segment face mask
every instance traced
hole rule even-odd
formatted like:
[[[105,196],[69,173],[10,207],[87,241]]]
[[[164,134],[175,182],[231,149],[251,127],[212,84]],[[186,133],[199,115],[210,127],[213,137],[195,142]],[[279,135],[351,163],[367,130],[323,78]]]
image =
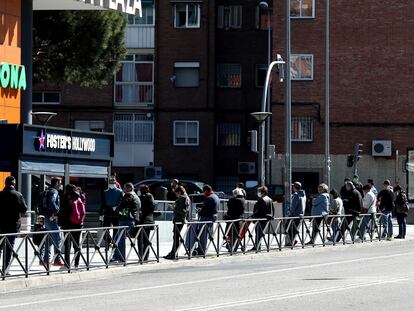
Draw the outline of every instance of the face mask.
[[[260,199],[262,197],[262,193],[261,192],[257,192],[257,195]]]

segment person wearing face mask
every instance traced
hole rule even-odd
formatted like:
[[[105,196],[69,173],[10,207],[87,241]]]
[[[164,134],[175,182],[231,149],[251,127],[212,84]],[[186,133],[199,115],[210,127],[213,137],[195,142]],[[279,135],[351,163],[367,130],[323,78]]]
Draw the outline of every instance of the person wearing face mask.
[[[100,214],[99,219],[103,227],[108,227],[112,226],[116,227],[119,226],[119,216],[114,212],[122,198],[123,194],[122,190],[117,187],[116,182],[116,178],[110,177],[108,181],[108,187],[103,193],[102,202],[100,210]],[[109,247],[109,243],[110,237],[107,235],[105,239],[107,248]],[[116,235],[117,229],[113,229],[113,239]]]
[[[310,241],[305,245],[314,245],[318,234],[320,225],[323,219],[323,216],[328,215],[329,211],[329,205],[330,199],[328,191],[329,189],[325,183],[318,184],[318,191],[319,195],[313,199],[312,204],[311,216],[315,216],[312,221],[312,233]]]
[[[212,222],[216,222],[220,203],[219,197],[215,193],[210,185],[206,185],[203,187],[204,195],[204,200],[203,204],[200,209],[198,209],[199,222],[210,222],[206,224],[205,223],[199,224],[198,229],[200,233],[200,242],[198,246],[197,254],[205,255],[207,244],[207,238],[211,235],[213,224]]]
[[[176,196],[175,191],[180,185],[179,181],[176,179],[172,179],[170,184],[171,188],[171,189],[167,194],[167,200],[170,201],[174,201],[176,200]]]
[[[397,220],[398,221],[399,231],[398,235],[394,238],[398,239],[405,239],[406,231],[406,219],[408,215],[409,207],[408,209],[407,198],[406,193],[403,191],[400,185],[398,185],[394,187],[395,198],[395,208]]]
[[[251,216],[252,219],[261,219],[266,218],[266,220],[260,220],[256,222],[255,231],[255,246],[250,251],[256,251],[260,250],[261,246],[261,240],[264,235],[264,230],[271,214],[272,213],[273,203],[272,199],[268,195],[268,189],[265,185],[257,189],[257,193],[258,199],[254,206],[253,213]]]

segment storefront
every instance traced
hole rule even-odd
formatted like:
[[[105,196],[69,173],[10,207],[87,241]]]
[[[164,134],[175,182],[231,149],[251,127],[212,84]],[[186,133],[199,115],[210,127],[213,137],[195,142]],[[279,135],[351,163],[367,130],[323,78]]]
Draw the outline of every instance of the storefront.
[[[27,201],[31,202],[31,174],[62,175],[68,181],[70,176],[102,176],[107,174],[107,169],[110,165],[110,159],[113,154],[113,137],[106,134],[100,134],[81,133],[66,129],[56,129],[46,128],[52,136],[51,130],[76,139],[77,135],[85,135],[78,137],[94,138],[97,145],[95,151],[83,151],[71,149],[54,148],[46,149],[46,151],[33,149],[34,145],[30,140],[38,129],[25,124],[32,124],[32,73],[33,10],[117,10],[128,14],[141,15],[141,0],[0,0],[0,12],[2,19],[0,31],[0,122],[1,128],[0,137],[2,141],[0,167],[0,189],[2,189],[5,177],[11,173],[17,175],[18,186],[22,191]]]
[[[107,133],[100,133],[59,128],[21,124],[0,124],[0,136],[2,139],[2,145],[8,148],[0,148],[0,171],[5,172],[14,172],[19,181],[23,175],[39,175],[60,176],[64,177],[65,184],[69,183],[70,177],[106,178],[110,170],[111,162],[113,155],[113,145],[114,139],[113,134]]]

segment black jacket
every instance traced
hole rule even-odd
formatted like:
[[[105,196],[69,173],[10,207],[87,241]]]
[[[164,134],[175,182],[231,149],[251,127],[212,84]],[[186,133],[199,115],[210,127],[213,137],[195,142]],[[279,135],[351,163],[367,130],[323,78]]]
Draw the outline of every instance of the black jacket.
[[[227,205],[228,208],[225,217],[228,220],[233,220],[243,218],[245,206],[245,199],[242,197],[233,197],[228,200]]]
[[[189,208],[191,203],[189,198],[187,195],[183,195],[176,199],[175,204],[174,211],[174,215],[173,222],[175,223],[179,222],[180,223],[184,223],[188,215]]]
[[[253,213],[250,218],[268,218],[271,216],[272,210],[272,206],[273,202],[271,198],[267,196],[260,198],[257,201],[254,206]]]
[[[20,214],[27,212],[27,207],[24,199],[21,193],[17,191],[11,186],[6,186],[3,191],[0,192],[0,233],[14,233],[20,231]]]
[[[394,203],[394,194],[392,190],[388,189],[384,189],[380,191],[377,197],[378,200],[380,200],[379,210],[382,211],[393,211]]]
[[[140,200],[137,195],[133,192],[128,192],[126,193],[125,193],[115,211],[115,213],[119,215],[120,220],[138,220],[138,216],[140,207],[141,205]]]
[[[139,223],[142,224],[154,224],[154,215],[153,215],[155,208],[155,202],[153,197],[151,193],[146,193],[144,194],[143,194],[139,197],[141,201],[141,208],[140,219]]]
[[[351,214],[355,216],[359,215],[362,209],[363,205],[362,201],[362,197],[359,191],[355,188],[354,188],[350,191],[348,191],[344,193],[344,197],[342,198],[344,206],[345,212],[347,214]]]

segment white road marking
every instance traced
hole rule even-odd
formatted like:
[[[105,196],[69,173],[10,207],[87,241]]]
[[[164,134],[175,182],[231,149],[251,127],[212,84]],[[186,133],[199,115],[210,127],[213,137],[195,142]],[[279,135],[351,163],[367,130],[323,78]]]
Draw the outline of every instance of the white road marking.
[[[87,298],[105,296],[152,290],[174,287],[178,287],[197,284],[235,279],[245,278],[254,276],[258,276],[266,274],[285,272],[306,269],[310,269],[320,267],[340,265],[342,264],[373,260],[377,261],[380,259],[386,259],[414,255],[414,252],[408,252],[406,253],[401,253],[390,255],[377,256],[371,257],[346,260],[331,262],[306,265],[294,267],[270,270],[241,274],[218,277],[175,283],[171,283],[147,287],[131,288],[122,290],[110,291],[81,295],[61,297],[41,300],[36,300],[14,304],[4,305],[0,305],[0,309],[5,309],[31,305],[72,300],[77,300]]]
[[[194,307],[194,308],[179,309],[175,311],[192,311],[201,310],[205,311],[210,310],[224,309],[226,308],[242,306],[261,303],[265,302],[276,301],[295,298],[299,297],[310,296],[317,294],[318,295],[325,293],[337,292],[359,288],[364,287],[403,282],[408,281],[414,281],[414,277],[409,278],[401,278],[379,281],[361,283],[357,283],[339,286],[316,289],[285,294],[280,295],[268,296],[253,299],[234,301],[218,304]]]

